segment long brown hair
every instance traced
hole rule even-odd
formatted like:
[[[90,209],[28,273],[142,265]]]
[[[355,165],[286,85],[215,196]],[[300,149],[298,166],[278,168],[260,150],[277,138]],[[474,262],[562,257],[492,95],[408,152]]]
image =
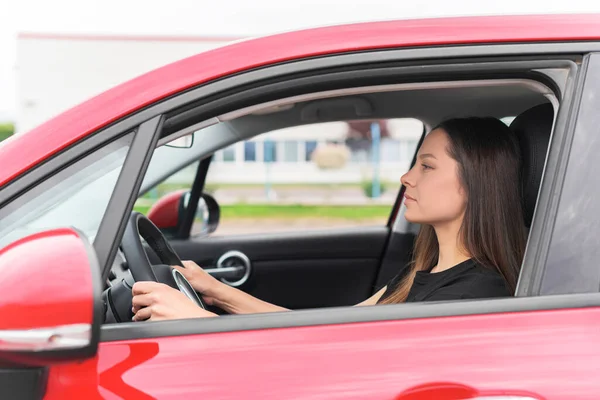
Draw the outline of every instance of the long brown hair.
[[[474,261],[481,265],[497,270],[503,277],[508,287],[514,291],[526,243],[526,231],[523,214],[520,178],[521,165],[519,145],[516,136],[504,123],[495,118],[477,118],[473,117],[448,120],[435,127],[444,131],[449,139],[448,154],[458,163],[459,179],[466,193],[467,201],[465,213],[459,233],[461,244]],[[403,303],[407,297],[417,272],[431,269],[437,264],[439,255],[439,245],[434,228],[430,225],[422,225],[416,238],[410,270],[393,291],[381,304]]]

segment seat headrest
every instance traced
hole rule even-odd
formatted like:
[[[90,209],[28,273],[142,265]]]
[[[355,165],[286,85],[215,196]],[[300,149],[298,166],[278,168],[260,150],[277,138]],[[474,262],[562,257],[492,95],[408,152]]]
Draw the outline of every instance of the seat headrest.
[[[522,161],[522,175],[521,179],[525,225],[530,228],[532,220],[545,163],[548,146],[553,124],[554,111],[552,104],[546,103],[534,107],[524,112],[515,118],[511,124],[510,127],[518,138],[520,146]]]

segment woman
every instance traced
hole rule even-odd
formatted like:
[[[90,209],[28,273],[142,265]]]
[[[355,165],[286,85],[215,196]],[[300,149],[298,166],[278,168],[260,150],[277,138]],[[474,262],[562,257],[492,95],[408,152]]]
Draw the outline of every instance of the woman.
[[[428,134],[419,150],[416,164],[400,179],[405,188],[404,203],[406,208],[405,217],[408,221],[422,225],[415,243],[413,262],[379,291],[359,305],[389,304],[405,302],[445,300],[509,296],[514,292],[526,241],[520,190],[520,159],[517,139],[507,126],[495,118],[465,118],[445,121]],[[134,320],[206,317],[215,315],[196,306],[181,293],[165,285],[153,282],[137,282],[133,288],[133,302]],[[202,296],[207,304],[216,306],[232,314],[282,311],[286,309],[258,299],[213,278],[194,263],[187,261],[184,268],[176,267]]]

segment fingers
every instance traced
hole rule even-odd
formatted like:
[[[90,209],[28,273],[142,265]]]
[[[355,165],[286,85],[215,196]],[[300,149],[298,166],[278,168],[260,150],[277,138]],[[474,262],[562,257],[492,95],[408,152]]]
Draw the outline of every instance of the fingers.
[[[132,311],[134,314],[133,321],[140,321],[148,319],[151,319],[152,313],[152,306],[159,302],[161,295],[160,293],[169,287],[163,284],[155,282],[143,281],[141,282],[136,282],[132,288]]]
[[[133,295],[145,294],[150,293],[156,290],[160,289],[166,285],[157,282],[147,281],[139,281],[141,282],[137,282],[133,285],[132,290]]]
[[[152,307],[146,307],[138,310],[135,314],[132,319],[134,321],[143,321],[151,319],[152,315]]]
[[[170,266],[175,269],[181,273],[187,278],[190,274],[190,272],[189,268],[182,267],[177,265]]]
[[[187,261],[182,261],[183,265],[188,269],[200,268],[196,263],[190,260],[185,260]]]
[[[156,299],[154,295],[152,294],[142,294],[140,295],[136,295],[132,298],[132,302],[133,308],[134,313],[141,308],[144,307],[148,306],[154,303]]]

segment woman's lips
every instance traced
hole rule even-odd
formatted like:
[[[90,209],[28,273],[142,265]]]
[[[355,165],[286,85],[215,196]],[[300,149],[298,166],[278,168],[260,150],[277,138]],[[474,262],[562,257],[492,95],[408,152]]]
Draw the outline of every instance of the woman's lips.
[[[405,202],[411,202],[409,201],[417,202],[415,201],[417,200],[412,197],[406,194],[404,194]]]

